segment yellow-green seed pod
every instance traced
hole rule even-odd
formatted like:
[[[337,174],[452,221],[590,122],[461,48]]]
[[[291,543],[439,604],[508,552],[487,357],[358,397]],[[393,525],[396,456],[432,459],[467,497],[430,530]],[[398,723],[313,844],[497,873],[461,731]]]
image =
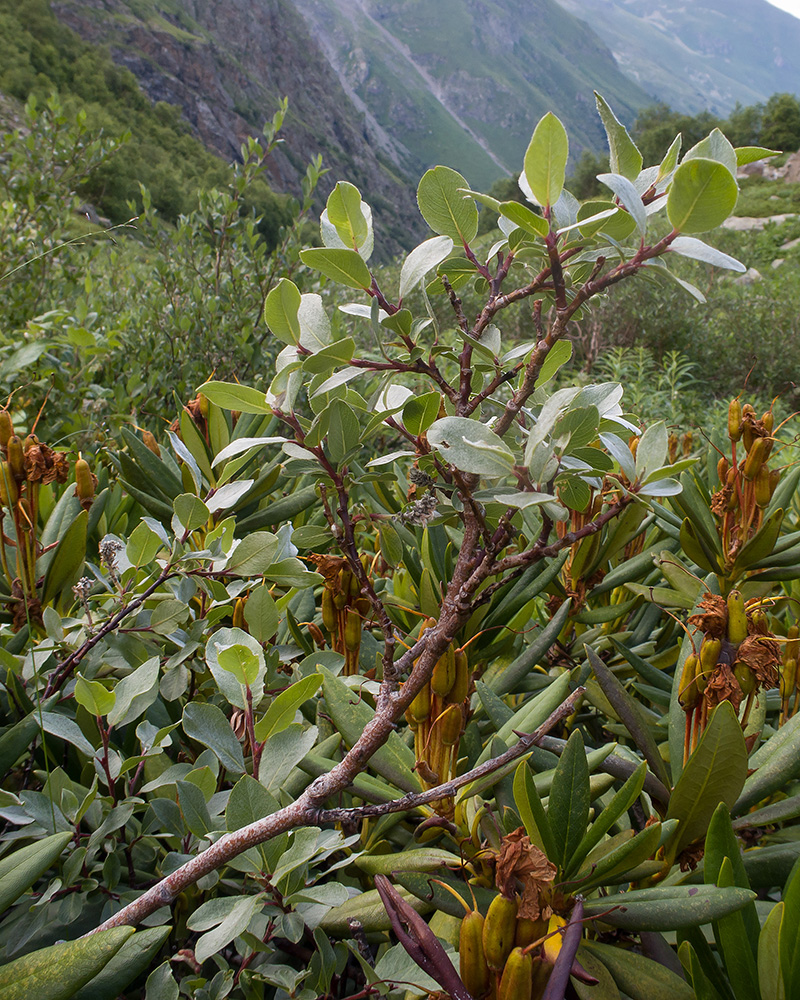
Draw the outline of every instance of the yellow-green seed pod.
[[[635,460],[637,452],[639,443],[639,436],[632,436],[629,440],[629,448],[632,456]]]
[[[746,663],[737,660],[734,665],[733,672],[744,696],[749,696],[755,688],[756,684],[756,678],[751,668]]]
[[[7,409],[0,409],[0,448],[5,450],[9,440],[14,434],[13,422]]]
[[[717,466],[718,477],[721,484],[725,484],[730,467],[730,463],[726,457],[722,456],[718,461]]]
[[[459,971],[461,979],[470,994],[477,1000],[488,994],[492,978],[484,955],[483,942],[484,916],[478,911],[471,911],[462,920],[459,936]]]
[[[350,575],[349,570],[340,572],[340,590],[333,592],[333,601],[336,609],[341,610],[348,604],[349,597]]]
[[[768,455],[770,447],[770,440],[766,438],[759,438],[754,440],[752,445],[748,452],[743,465],[743,472],[746,478],[751,480],[755,479],[761,467]]]
[[[455,654],[451,645],[435,664],[431,678],[430,684],[432,692],[441,698],[445,698],[450,692],[455,684],[456,676]]]
[[[94,498],[95,486],[94,481],[89,464],[81,457],[75,462],[76,494],[81,501],[89,501]]]
[[[208,419],[210,408],[210,404],[208,398],[202,393],[198,393],[197,398],[196,396],[199,411],[204,418]]]
[[[488,909],[483,930],[483,946],[486,959],[489,968],[496,972],[501,972],[514,945],[518,905],[517,900],[498,895],[492,901]]]
[[[465,650],[459,649],[454,652],[455,664],[455,681],[453,686],[448,695],[448,700],[455,704],[460,704],[466,700],[468,695],[471,676],[470,675],[468,656]]]
[[[344,640],[346,649],[352,652],[356,652],[359,650],[362,636],[362,622],[360,617],[357,612],[352,609],[348,609],[346,618]]]
[[[7,453],[8,465],[12,476],[17,482],[21,482],[25,480],[24,459],[24,453],[22,443],[19,437],[15,433],[8,439],[7,446]]]
[[[321,600],[322,606],[322,617],[324,626],[330,634],[338,633],[338,618],[335,607],[333,594],[327,587],[323,587]]]
[[[678,698],[681,707],[686,711],[692,710],[700,700],[700,694],[696,681],[698,659],[695,654],[690,654],[685,660],[681,676]]]
[[[764,426],[768,434],[771,434],[774,426],[774,415],[771,409],[763,414],[761,419]]]
[[[148,449],[158,457],[161,458],[161,450],[153,434],[149,430],[145,430],[142,432],[143,442]]]
[[[748,625],[744,599],[739,590],[732,590],[727,597],[728,621],[727,630],[729,643],[737,644],[743,642],[748,633]]]
[[[731,401],[729,405],[728,418],[728,433],[730,440],[736,442],[740,440],[742,433],[742,407],[738,398]]]
[[[233,627],[244,629],[245,625],[244,614],[245,602],[243,598],[238,598],[235,603],[232,618]]]
[[[755,608],[751,613],[750,618],[755,631],[761,634],[767,634],[770,630],[768,617],[765,611],[761,608]]]
[[[430,687],[426,684],[420,690],[411,703],[406,713],[410,723],[419,725],[428,719],[430,714]]]
[[[553,966],[543,956],[534,956],[532,968],[532,996],[537,999],[542,997],[545,990],[552,971]]]
[[[780,469],[775,469],[769,472],[770,497],[772,497],[778,484],[779,484],[782,474]]]
[[[787,631],[787,640],[784,647],[784,661],[792,658],[797,659],[800,654],[800,628],[794,624]]]
[[[533,920],[526,918],[519,918],[516,925],[515,940],[515,946],[524,948],[532,944],[546,935],[547,931],[548,921],[544,919]]]
[[[525,953],[521,948],[516,947],[511,952],[506,962],[498,991],[498,1000],[531,1000],[533,983],[533,956]]]
[[[463,719],[462,713],[460,705],[452,704],[437,719],[435,725],[438,738],[442,745],[449,747],[455,746],[458,742],[462,731]]]
[[[704,673],[712,670],[716,667],[721,651],[721,640],[712,638],[707,636],[702,642],[699,656],[700,664]]]
[[[355,574],[350,574],[349,591],[351,597],[356,598],[360,596],[361,592],[361,585],[359,579]]]
[[[797,677],[797,660],[793,658],[789,658],[783,665],[781,670],[780,685],[780,690],[781,698],[785,699],[790,696],[795,689]]]
[[[3,506],[10,508],[16,504],[19,496],[17,484],[11,473],[8,462],[2,462],[0,465],[0,500]]]
[[[769,504],[772,494],[772,490],[770,482],[770,470],[768,464],[764,463],[761,466],[755,479],[755,498],[757,506],[762,509],[766,508]]]

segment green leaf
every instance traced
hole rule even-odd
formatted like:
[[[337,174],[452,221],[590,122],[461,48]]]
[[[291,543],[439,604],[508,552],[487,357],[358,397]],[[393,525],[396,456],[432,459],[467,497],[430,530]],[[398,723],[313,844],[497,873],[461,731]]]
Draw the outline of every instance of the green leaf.
[[[186,828],[196,837],[203,838],[212,829],[212,823],[203,791],[193,782],[177,780],[176,785],[179,805]]]
[[[782,932],[785,903],[780,901],[772,909],[765,920],[758,939],[758,948],[757,965],[761,1000],[785,1000],[786,996],[780,959],[780,940]]]
[[[564,126],[556,116],[549,111],[537,124],[524,158],[524,175],[537,202],[543,206],[553,206],[558,200],[563,188],[569,151],[568,137]]]
[[[76,702],[94,716],[99,717],[105,716],[113,709],[116,699],[115,691],[107,689],[101,682],[86,679],[78,673],[73,694]]]
[[[266,401],[266,395],[262,391],[235,383],[211,381],[203,384],[199,388],[209,400],[224,409],[254,414],[272,414],[272,408]]]
[[[153,560],[158,552],[165,547],[163,541],[144,521],[140,521],[128,539],[126,547],[126,557],[133,566],[146,566]]]
[[[280,618],[277,606],[267,586],[262,585],[251,591],[246,601],[244,609],[244,618],[250,632],[258,642],[267,642],[275,635],[280,623]]]
[[[148,976],[146,984],[145,1000],[178,1000],[179,994],[179,987],[172,974],[170,963],[168,961],[163,963]]]
[[[176,517],[185,531],[194,531],[208,523],[211,515],[209,509],[203,501],[195,495],[190,493],[185,493],[175,498],[173,505]]]
[[[613,192],[634,220],[641,236],[644,238],[647,226],[647,214],[640,195],[631,181],[621,175],[613,173],[602,173],[596,178]]]
[[[264,905],[263,895],[256,894],[239,897],[225,897],[209,900],[192,913],[187,923],[190,928],[196,930],[204,926],[203,918],[211,909],[220,916],[214,929],[200,936],[195,943],[194,949],[197,960],[202,963],[218,952],[246,930],[253,917]],[[223,905],[226,912],[222,916]]]
[[[271,289],[266,298],[264,308],[264,318],[271,331],[283,342],[292,345],[298,344],[300,339],[300,326],[298,316],[301,300],[300,291],[290,279],[282,278]]]
[[[669,246],[669,251],[684,257],[698,260],[716,266],[742,273],[747,271],[746,266],[734,258],[692,237],[676,237]]]
[[[241,746],[235,736],[228,720],[219,708],[212,704],[193,701],[186,705],[183,714],[182,725],[186,735],[212,750],[226,770],[236,773],[242,773],[245,769]]]
[[[398,298],[400,302],[420,283],[428,272],[439,265],[449,255],[453,248],[453,239],[449,236],[437,236],[423,242],[408,254],[403,263],[400,275]]]
[[[719,226],[728,218],[735,206],[738,196],[738,188],[734,177],[724,165],[714,160],[699,157],[683,161],[675,172],[669,191],[667,202],[667,212],[670,222],[677,231],[690,234],[706,232]]]
[[[764,158],[781,155],[781,151],[773,150],[758,146],[735,147],[737,166],[743,166]]]
[[[259,656],[246,646],[241,644],[235,644],[223,647],[218,650],[217,661],[221,668],[231,673],[241,685],[251,686],[256,680],[263,661]]]
[[[312,674],[296,682],[274,698],[265,713],[255,726],[255,736],[260,741],[266,741],[274,734],[285,729],[294,721],[295,715],[301,705],[315,694],[322,682],[322,677],[318,674]]]
[[[326,668],[320,667],[323,678],[323,694],[329,715],[348,748],[352,748],[374,716],[374,711],[361,699],[359,694],[346,685]],[[404,791],[420,791],[421,787],[414,768],[416,762],[413,750],[405,744],[398,733],[392,733],[387,742],[372,755],[369,761],[370,768]]]
[[[797,931],[800,926],[800,859],[794,866],[785,886],[783,894],[784,913],[781,925],[779,942],[780,964],[786,998],[800,997],[800,936]]]
[[[663,784],[668,787],[670,783],[667,769],[651,731],[650,725],[640,706],[631,696],[618,679],[590,646],[584,646],[588,660],[606,697],[609,701],[644,756],[650,768]]]
[[[669,176],[676,167],[682,146],[682,135],[679,133],[672,142],[661,162],[659,166],[656,183],[659,183]]]
[[[628,931],[668,931],[705,924],[737,911],[756,897],[754,892],[736,887],[696,886],[692,885],[638,889],[587,901],[584,912],[587,917],[602,917],[603,922]]]
[[[668,447],[668,435],[665,421],[658,421],[648,427],[640,439],[637,448],[635,464],[636,472],[636,478],[643,483],[653,471],[664,466],[667,457]]]
[[[611,172],[621,175],[631,181],[635,181],[642,169],[643,159],[642,155],[630,137],[626,129],[618,120],[602,96],[595,91],[595,97],[598,111],[605,130],[609,146]]]
[[[108,723],[113,726],[125,725],[142,715],[158,697],[159,666],[160,662],[158,654],[143,663],[116,684],[114,691],[116,700],[113,708],[108,715]]]
[[[580,731],[575,730],[570,737],[557,765],[549,798],[548,816],[556,843],[556,856],[550,859],[563,870],[585,835],[589,812],[590,800],[589,772],[583,740]]]
[[[248,535],[240,541],[233,551],[227,562],[226,569],[238,576],[247,577],[263,575],[272,563],[278,550],[278,539],[276,535],[270,532],[260,531]]]
[[[410,397],[403,408],[402,415],[402,421],[405,428],[412,434],[417,436],[427,431],[436,419],[439,413],[442,398],[438,390]]]
[[[243,630],[235,627],[219,629],[210,636],[206,644],[205,653],[206,661],[220,691],[229,703],[243,710],[247,708],[244,687],[230,672],[221,667],[218,659],[220,650],[233,645],[241,645],[248,648],[259,660],[259,673],[254,682],[250,684],[253,704],[256,708],[263,697],[263,679],[265,671],[264,655],[260,642]]]
[[[172,930],[171,925],[139,930],[124,942],[121,949],[113,956],[100,973],[74,995],[74,1000],[116,1000],[129,984],[146,970]]]
[[[71,839],[71,833],[60,833],[44,838],[14,851],[0,861],[0,914],[4,912],[54,864]]]
[[[758,973],[756,961],[757,942],[760,928],[754,903],[750,903],[740,910],[714,922],[714,930],[719,952],[723,958],[729,981],[737,1000],[747,1000],[758,995]],[[733,867],[730,858],[726,856],[723,860],[715,884],[725,887],[734,884]],[[709,877],[704,871],[704,876],[707,882]]]
[[[581,944],[581,950],[585,950],[599,959],[610,972],[619,988],[633,1000],[695,1000],[694,992],[684,980],[661,964],[651,960],[632,950],[591,940],[584,940]]]
[[[306,728],[297,724],[291,724],[287,728],[273,734],[264,747],[260,779],[267,789],[276,796],[280,794],[284,782],[293,769],[302,761],[315,745],[319,732],[316,726]]]
[[[314,248],[300,251],[300,259],[309,267],[318,271],[330,279],[345,286],[358,289],[367,290],[371,287],[372,279],[368,266],[356,251],[347,249]]]
[[[334,463],[338,466],[349,452],[353,450],[358,445],[361,435],[358,419],[352,407],[340,399],[335,399],[329,404],[328,411],[327,452]]]
[[[600,847],[590,859],[591,863],[582,869],[574,879],[582,891],[608,883],[614,884],[620,882],[626,873],[631,872],[648,859],[654,856],[662,839],[662,826],[658,822],[627,838],[603,855]],[[609,842],[612,846],[616,838]]]
[[[536,237],[543,237],[547,235],[550,227],[546,220],[527,206],[515,201],[508,201],[500,204],[499,208],[501,215],[526,232]]]
[[[715,709],[696,749],[687,762],[670,799],[667,819],[679,819],[680,823],[675,836],[667,849],[667,858],[674,859],[686,845],[705,835],[715,810],[721,801],[730,809],[736,801],[743,787],[747,773],[747,751],[741,727],[730,702],[722,702]]]
[[[793,717],[765,742],[752,757],[748,767],[754,771],[746,779],[742,792],[735,804],[734,813],[740,815],[774,792],[785,787],[788,782],[800,774],[800,714]]]
[[[553,378],[562,366],[566,364],[571,358],[573,353],[573,343],[569,340],[558,340],[549,350],[543,362],[535,383],[535,388],[538,389],[543,386]]]
[[[231,791],[225,813],[226,821],[226,829],[231,832],[249,825],[279,810],[281,805],[267,790],[261,783],[245,773],[234,786]]]
[[[719,128],[714,128],[705,138],[701,140],[684,155],[684,162],[700,157],[715,161],[723,164],[735,179],[737,167],[737,155],[732,145]]]
[[[683,941],[678,952],[681,962],[689,975],[695,995],[698,1000],[722,1000],[719,993],[714,987],[704,968],[702,963],[695,949],[689,941]]]
[[[362,209],[362,199],[358,188],[346,181],[339,181],[334,188],[328,198],[326,206],[329,221],[335,227],[340,238],[348,246],[358,250],[365,242],[369,233],[369,228]]]
[[[134,932],[132,927],[125,926],[103,931],[75,941],[65,942],[35,951],[0,967],[0,997],[4,1000],[29,1000],[34,997],[38,1000],[68,1000],[99,973]]]
[[[78,580],[84,567],[87,529],[89,515],[88,511],[82,510],[75,518],[61,539],[46,572],[42,594],[42,604],[53,602],[59,595],[69,595],[69,604],[73,599],[71,588]]]
[[[493,431],[476,419],[457,417],[444,417],[434,422],[427,431],[428,441],[446,460],[461,471],[497,478],[510,474],[514,461],[513,453]]]
[[[455,170],[444,166],[436,166],[425,173],[420,181],[417,192],[418,206],[423,217],[434,232],[467,245],[476,237],[478,230],[478,211],[474,201],[459,190],[468,188],[465,178]]]
[[[341,365],[346,365],[352,358],[355,352],[355,341],[349,337],[334,342],[311,356],[307,356],[303,362],[303,370],[311,374],[317,374],[326,372]]]
[[[530,767],[527,761],[523,761],[517,766],[513,783],[514,800],[517,812],[522,820],[527,834],[532,843],[541,849],[549,859],[555,859],[558,853],[558,846],[547,814],[544,809],[530,771]]]
[[[601,841],[617,821],[633,804],[641,793],[647,771],[647,765],[643,762],[616,793],[609,804],[603,809],[589,828],[565,868],[565,877],[578,870],[587,856]]]
[[[166,599],[158,603],[152,612],[150,618],[150,626],[154,632],[160,635],[170,635],[184,622],[188,614],[188,606],[182,602],[174,599]]]

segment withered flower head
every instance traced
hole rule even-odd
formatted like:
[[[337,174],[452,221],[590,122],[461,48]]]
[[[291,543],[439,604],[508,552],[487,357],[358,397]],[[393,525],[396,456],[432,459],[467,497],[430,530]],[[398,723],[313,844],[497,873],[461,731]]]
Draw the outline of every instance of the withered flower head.
[[[516,891],[517,879],[524,883],[519,911],[519,918],[535,920],[552,915],[549,900],[557,869],[540,849],[532,844],[524,829],[520,827],[502,839],[500,852],[497,860],[495,882],[502,895],[512,898]],[[547,897],[547,901],[542,901],[543,892]]]
[[[740,644],[737,658],[750,667],[756,677],[759,686],[767,689],[778,686],[779,680],[778,668],[781,662],[780,648],[777,642],[773,639],[758,635],[751,634]]]
[[[701,630],[707,635],[713,638],[722,638],[726,637],[728,612],[726,603],[724,598],[707,592],[699,603],[700,613],[691,615],[688,620],[689,624]]]

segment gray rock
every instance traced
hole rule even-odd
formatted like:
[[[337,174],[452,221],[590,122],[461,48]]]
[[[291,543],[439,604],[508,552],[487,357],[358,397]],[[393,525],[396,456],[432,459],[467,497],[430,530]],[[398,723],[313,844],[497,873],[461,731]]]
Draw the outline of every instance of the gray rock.
[[[743,274],[733,280],[734,284],[746,286],[751,285],[758,281],[762,280],[762,274],[756,269],[751,267]]]

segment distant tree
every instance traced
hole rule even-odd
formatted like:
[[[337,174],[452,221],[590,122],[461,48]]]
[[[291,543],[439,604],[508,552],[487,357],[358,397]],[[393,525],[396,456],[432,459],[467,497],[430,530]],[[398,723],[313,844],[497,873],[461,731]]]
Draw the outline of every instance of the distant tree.
[[[570,191],[580,200],[585,200],[602,196],[608,197],[608,190],[596,179],[598,174],[609,171],[609,156],[596,154],[588,150],[584,150],[572,170],[569,183]]]
[[[728,118],[723,130],[734,146],[755,145],[763,144],[761,135],[763,124],[764,104],[757,104],[743,107],[738,101]]]
[[[709,112],[705,111],[693,116],[674,111],[664,103],[645,108],[639,113],[633,128],[633,136],[647,162],[653,162],[663,153],[678,132],[682,133],[684,150],[691,148],[721,122]]]
[[[800,101],[794,94],[782,93],[771,96],[764,108],[760,139],[760,143],[770,148],[793,152],[800,148]]]

